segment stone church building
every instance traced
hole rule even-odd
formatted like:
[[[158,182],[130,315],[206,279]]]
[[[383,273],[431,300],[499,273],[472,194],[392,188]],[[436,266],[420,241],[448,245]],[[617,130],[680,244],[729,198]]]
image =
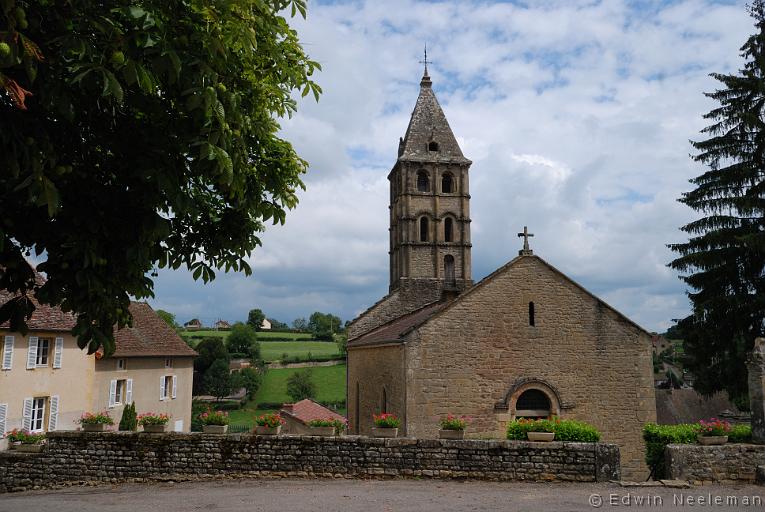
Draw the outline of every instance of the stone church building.
[[[620,445],[623,474],[630,479],[647,476],[641,432],[644,423],[656,420],[650,334],[530,251],[527,240],[519,255],[475,285],[471,275],[471,259],[469,169],[472,162],[463,155],[433,91],[426,67],[418,98],[404,138],[400,140],[397,160],[390,173],[390,292],[353,321],[348,330],[348,416],[350,433],[369,434],[374,413],[391,412],[402,418],[401,436],[436,439],[441,418],[451,413],[473,417],[467,436],[504,438],[506,422],[515,418],[556,416],[589,422],[601,431],[603,440]]]

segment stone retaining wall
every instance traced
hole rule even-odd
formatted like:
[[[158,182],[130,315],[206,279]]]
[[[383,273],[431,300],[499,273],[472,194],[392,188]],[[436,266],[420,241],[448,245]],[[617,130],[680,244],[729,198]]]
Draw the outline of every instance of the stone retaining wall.
[[[42,454],[0,452],[0,493],[94,482],[113,482],[248,476],[377,478],[392,477],[463,478],[489,480],[574,481],[586,482],[616,480],[620,478],[619,448],[605,443],[536,443],[513,441],[378,439],[354,436],[331,438],[308,436],[283,436],[275,437],[234,434],[226,435],[169,433],[165,434],[54,432],[48,434],[48,444]]]
[[[665,466],[667,470],[667,479],[687,480],[697,484],[710,483],[754,482],[757,465],[765,465],[765,445],[743,444],[729,444],[718,446],[710,446],[678,444],[679,445],[668,445],[665,450]]]

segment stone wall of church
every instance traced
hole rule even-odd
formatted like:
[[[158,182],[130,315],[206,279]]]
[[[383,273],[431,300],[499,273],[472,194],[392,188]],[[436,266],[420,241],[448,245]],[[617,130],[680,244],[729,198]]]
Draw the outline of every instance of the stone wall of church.
[[[647,476],[641,431],[644,424],[656,419],[650,339],[647,334],[535,257],[522,257],[465,293],[450,307],[408,336],[407,343],[407,432],[411,437],[437,437],[438,419],[450,413],[474,417],[467,434],[503,437],[506,423],[513,417],[515,400],[523,389],[517,384],[537,381],[547,383],[554,402],[560,404],[559,416],[589,422],[600,430],[605,441],[618,444],[621,449],[623,473],[633,479]],[[529,302],[535,302],[535,326],[529,325]]]
[[[405,397],[404,350],[401,344],[388,346],[348,348],[348,379],[347,402],[349,423],[348,428],[349,433],[370,435],[373,424],[372,415],[384,412],[389,412],[403,418],[405,414]]]
[[[485,480],[503,480],[603,482],[619,478],[619,452],[617,446],[598,443],[548,443],[477,441],[452,441],[401,439],[375,439],[353,436],[339,437],[291,436],[256,436],[248,434],[217,435],[196,433],[188,434],[99,433],[55,432],[49,435],[49,444],[42,454],[0,453],[0,493],[100,482],[107,483],[157,481],[176,481],[217,478],[259,477],[400,478],[467,478]]]
[[[718,446],[686,445],[670,445],[665,448],[665,467],[669,479],[689,480],[697,484],[714,482],[719,483],[730,483],[755,482],[757,466],[765,466],[765,445],[741,444],[736,443]]]

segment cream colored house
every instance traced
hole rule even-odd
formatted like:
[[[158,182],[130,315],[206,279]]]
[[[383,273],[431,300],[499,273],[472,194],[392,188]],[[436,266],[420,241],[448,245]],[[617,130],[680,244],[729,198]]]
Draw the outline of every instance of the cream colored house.
[[[74,317],[56,308],[35,303],[36,309],[28,323],[29,331],[26,335],[10,331],[7,324],[0,325],[0,437],[14,429],[42,432],[53,430],[73,430],[79,427],[76,421],[84,412],[108,410],[117,423],[120,418],[124,404],[135,401],[138,412],[165,412],[171,415],[170,430],[189,431],[190,423],[194,351],[145,303],[132,303],[130,309],[134,319],[134,326],[116,332],[116,352],[106,359],[99,354],[89,355],[79,348],[71,332],[75,322]],[[0,291],[0,305],[12,297],[9,293]]]

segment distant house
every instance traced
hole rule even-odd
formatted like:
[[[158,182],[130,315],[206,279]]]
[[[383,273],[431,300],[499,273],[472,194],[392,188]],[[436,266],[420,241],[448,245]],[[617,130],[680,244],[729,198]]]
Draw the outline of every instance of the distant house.
[[[114,331],[116,347],[113,356],[105,357],[100,353],[90,355],[80,349],[72,332],[76,318],[58,308],[40,304],[35,301],[36,308],[28,323],[29,331],[25,334],[11,331],[7,323],[0,325],[0,396],[0,438],[11,429],[23,429],[35,432],[77,429],[76,421],[83,413],[107,410],[115,421],[119,422],[124,404],[135,402],[138,412],[163,412],[171,415],[170,430],[189,431],[190,423],[194,351],[145,303],[131,303],[130,311],[133,316],[133,326]],[[6,303],[13,295],[0,290],[0,304]]]
[[[200,320],[196,318],[190,320],[183,325],[187,329],[200,329],[204,328]]]
[[[214,325],[215,329],[220,330],[227,330],[231,328],[231,327],[230,323],[224,320],[217,320]]]
[[[285,433],[296,434],[309,434],[310,430],[306,423],[314,419],[322,419],[339,420],[345,422],[345,417],[309,399],[305,399],[293,404],[283,404],[280,413],[285,422],[283,429]]]
[[[660,354],[672,346],[671,342],[662,336],[655,333],[651,335],[652,343],[653,353],[657,355]]]
[[[272,325],[270,321],[268,319],[264,319],[262,322],[260,329],[263,330],[270,330],[272,329]]]

